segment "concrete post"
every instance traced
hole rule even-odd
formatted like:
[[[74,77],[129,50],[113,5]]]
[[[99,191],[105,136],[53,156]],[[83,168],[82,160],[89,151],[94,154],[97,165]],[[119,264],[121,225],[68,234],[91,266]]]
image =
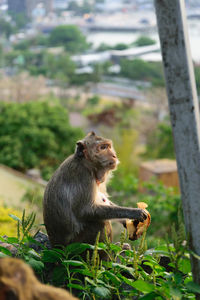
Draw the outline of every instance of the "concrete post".
[[[154,0],[155,4],[163,61],[166,84],[172,128],[173,133],[178,170],[186,229],[189,237],[189,243],[190,247],[196,254],[200,255],[200,126],[198,101],[195,84],[193,67],[188,40],[186,20],[185,13],[184,0]],[[200,284],[200,261],[191,256],[193,275],[196,282]]]

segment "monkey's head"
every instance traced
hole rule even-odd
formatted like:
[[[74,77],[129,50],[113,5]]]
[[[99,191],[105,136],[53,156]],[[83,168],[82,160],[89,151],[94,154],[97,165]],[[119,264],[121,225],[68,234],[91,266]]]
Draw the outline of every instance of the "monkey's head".
[[[80,141],[77,142],[76,155],[85,159],[91,162],[95,168],[100,168],[105,170],[106,171],[117,169],[116,168],[119,162],[112,144],[112,141],[96,135],[93,131]]]

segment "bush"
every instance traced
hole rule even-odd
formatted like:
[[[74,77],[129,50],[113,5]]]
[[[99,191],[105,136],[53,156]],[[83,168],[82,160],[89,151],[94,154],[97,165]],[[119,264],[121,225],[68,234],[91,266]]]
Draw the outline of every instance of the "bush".
[[[75,142],[82,136],[82,130],[73,128],[69,124],[68,113],[61,105],[51,105],[46,102],[30,102],[28,103],[0,103],[0,156],[0,163],[4,164],[16,169],[23,171],[32,168],[39,168],[42,172],[44,178],[48,179],[51,174],[60,163],[69,155],[74,152]]]
[[[88,45],[85,37],[76,25],[60,25],[53,29],[51,33],[50,32],[49,42],[50,46],[64,46],[67,52],[72,53],[78,53],[88,49]]]
[[[164,121],[160,123],[159,123],[157,128],[151,134],[148,138],[147,142],[146,147],[145,157],[148,157],[148,159],[161,158],[170,158],[174,159],[175,157],[174,146],[173,139],[172,130],[171,126],[168,121]]]
[[[163,73],[162,64],[159,62],[147,62],[140,59],[126,60],[128,59],[122,59],[120,63],[121,69],[121,75],[130,78],[134,80],[140,80],[151,81],[154,86],[164,86],[164,77]]]
[[[138,47],[152,45],[156,44],[156,41],[155,40],[150,38],[151,37],[145,36],[139,36],[141,37],[136,38],[138,39],[132,44]]]

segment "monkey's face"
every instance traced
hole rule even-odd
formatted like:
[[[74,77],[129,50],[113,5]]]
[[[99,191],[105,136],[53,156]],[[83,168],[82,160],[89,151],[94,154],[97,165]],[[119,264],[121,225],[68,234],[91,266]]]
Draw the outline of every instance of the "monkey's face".
[[[93,162],[100,166],[108,170],[114,170],[119,162],[114,149],[110,140],[101,140],[103,141],[98,141],[94,144],[93,145],[93,150],[91,154]]]
[[[83,151],[84,155],[85,158],[92,162],[95,168],[102,168],[106,170],[115,170],[119,162],[112,144],[112,141],[98,136],[93,132],[89,134],[80,142],[78,142],[79,147],[83,147]]]

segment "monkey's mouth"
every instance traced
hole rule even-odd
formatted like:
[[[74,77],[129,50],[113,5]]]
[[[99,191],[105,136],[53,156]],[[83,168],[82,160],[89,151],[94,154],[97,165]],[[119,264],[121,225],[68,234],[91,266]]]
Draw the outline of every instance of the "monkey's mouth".
[[[115,161],[110,161],[108,165],[111,170],[115,169],[117,166],[119,162],[118,160],[113,160]]]

